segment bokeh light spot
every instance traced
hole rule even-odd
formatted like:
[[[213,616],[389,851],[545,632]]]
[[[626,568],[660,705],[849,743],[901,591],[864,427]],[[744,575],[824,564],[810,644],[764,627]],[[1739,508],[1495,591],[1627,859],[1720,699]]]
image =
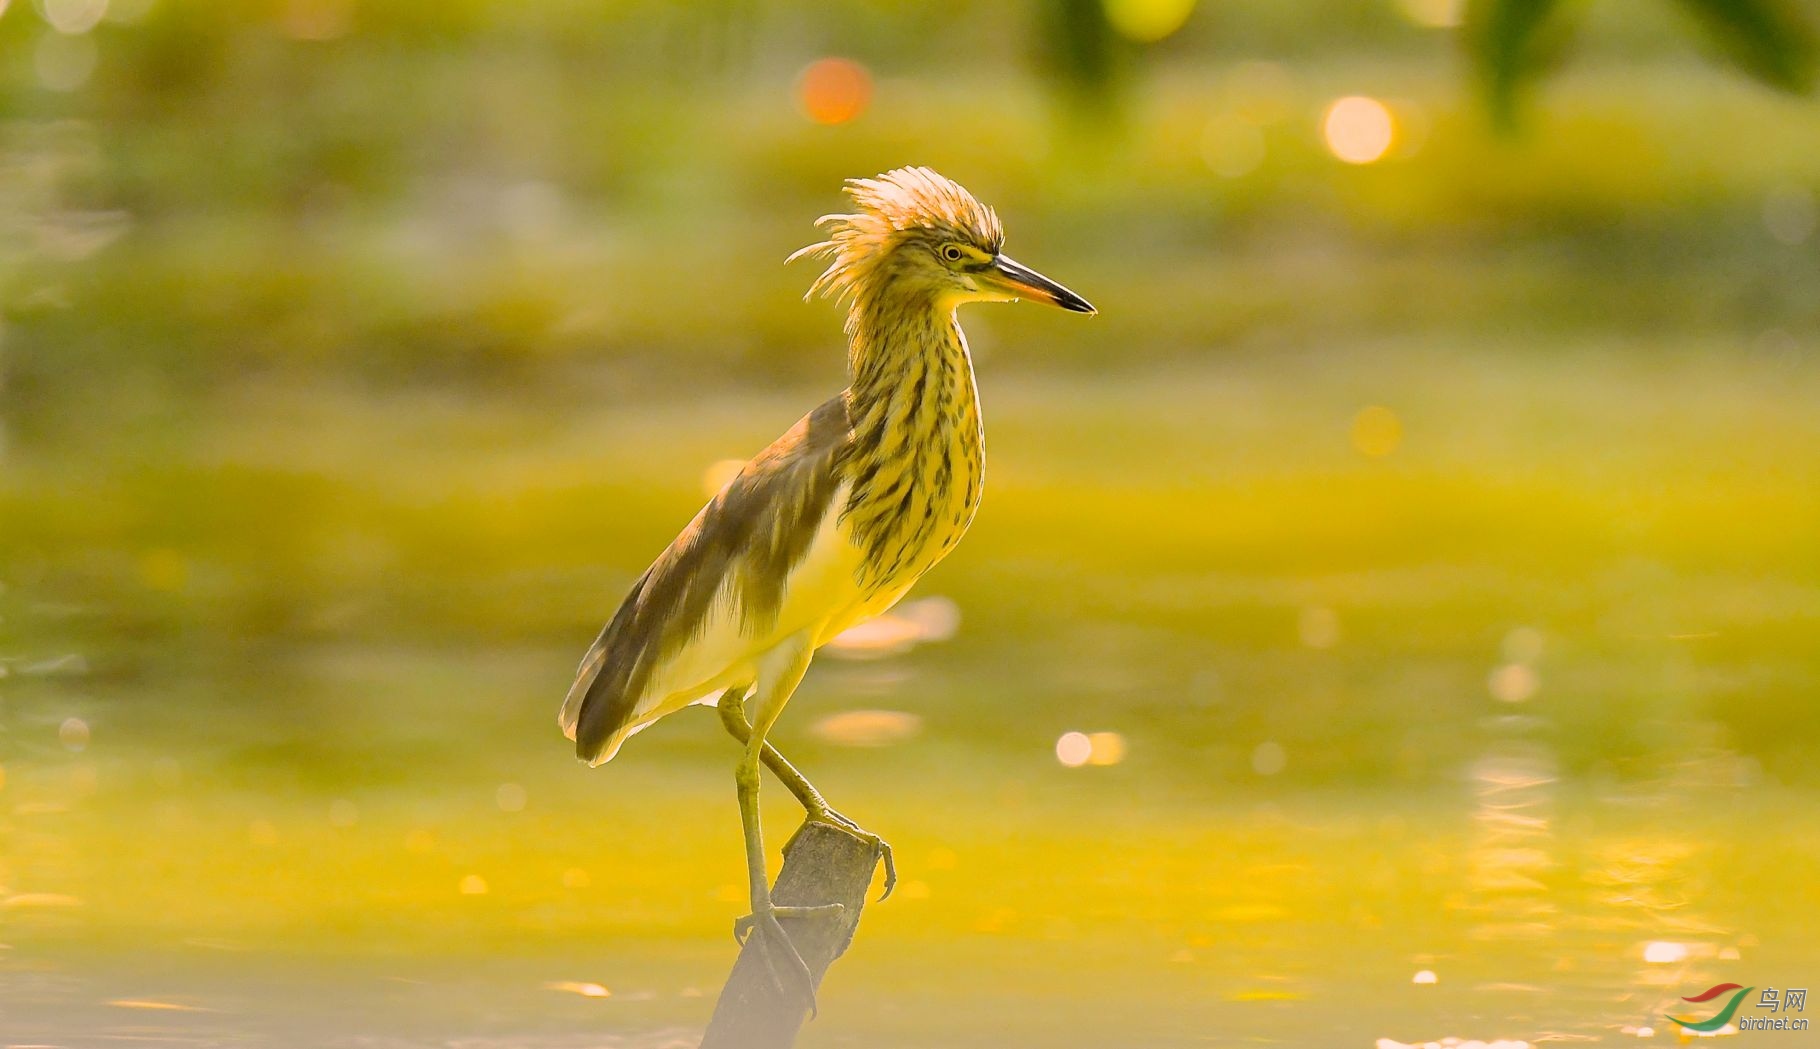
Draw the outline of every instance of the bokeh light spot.
[[[739,474],[746,464],[746,460],[736,459],[722,459],[711,464],[703,473],[702,482],[703,494],[709,497],[717,495]]]
[[[1417,25],[1429,28],[1451,28],[1459,26],[1462,22],[1465,4],[1464,0],[1399,0],[1399,6],[1406,18]]]
[[[500,811],[508,813],[515,813],[523,811],[527,804],[528,794],[524,787],[515,783],[500,784],[495,793],[495,802]]]
[[[213,1011],[202,1007],[180,1003],[146,999],[116,999],[106,1002],[110,1007],[126,1009],[153,1011],[186,1012],[208,1012]]]
[[[1109,731],[1093,732],[1088,735],[1089,747],[1088,764],[1096,766],[1109,766],[1119,764],[1124,758],[1127,752],[1127,746],[1124,738],[1120,733]]]
[[[1507,703],[1523,702],[1534,695],[1539,685],[1538,676],[1532,668],[1522,663],[1509,663],[1496,668],[1488,677],[1488,689],[1493,697]]]
[[[1194,0],[1103,0],[1103,9],[1108,21],[1118,33],[1135,42],[1148,43],[1159,41],[1175,33],[1184,25],[1192,13],[1195,5]]]
[[[1092,754],[1092,743],[1087,734],[1076,731],[1070,731],[1059,737],[1055,745],[1055,754],[1058,761],[1065,766],[1072,768],[1086,765]]]
[[[1369,405],[1359,411],[1354,417],[1351,429],[1351,441],[1355,449],[1363,455],[1376,458],[1389,455],[1399,447],[1403,436],[1403,429],[1400,419],[1394,411],[1381,405]]]
[[[1412,983],[1416,985],[1434,985],[1438,983],[1438,976],[1431,970],[1422,970],[1415,973],[1412,979]]]
[[[1251,756],[1251,766],[1258,775],[1271,776],[1279,774],[1286,768],[1287,758],[1285,749],[1279,744],[1273,741],[1265,741],[1255,747]]]
[[[108,0],[39,0],[39,10],[46,23],[59,33],[74,35],[86,33],[95,27],[107,14]]]
[[[280,15],[280,29],[290,38],[302,41],[328,41],[346,35],[352,27],[353,0],[287,0]]]
[[[569,993],[588,998],[607,998],[611,996],[610,990],[598,983],[578,981],[555,981],[544,985],[546,989],[560,992]]]
[[[920,733],[923,721],[919,716],[906,712],[886,710],[856,710],[837,713],[818,719],[809,730],[818,738],[835,745],[860,748],[875,748],[906,742]]]
[[[921,628],[914,622],[900,615],[887,612],[848,628],[829,642],[827,646],[830,655],[859,659],[870,659],[899,654],[912,648],[922,637]]]
[[[489,889],[488,884],[484,878],[476,874],[469,874],[461,879],[458,888],[461,895],[485,895]]]
[[[873,91],[872,77],[864,66],[850,59],[827,56],[812,63],[804,69],[798,80],[798,98],[804,113],[814,122],[825,125],[836,125],[849,122],[864,114],[870,103]]]
[[[954,601],[945,597],[933,596],[902,604],[895,609],[850,627],[829,642],[826,648],[831,655],[856,659],[874,659],[902,653],[919,644],[950,640],[960,625],[960,609]]]
[[[917,624],[921,631],[923,642],[936,642],[950,640],[957,633],[961,618],[959,606],[953,599],[943,596],[935,595],[904,603],[896,609],[897,613]]]
[[[1652,941],[1645,945],[1643,957],[1646,963],[1655,964],[1675,964],[1686,960],[1689,955],[1688,946],[1684,943],[1669,941]]]
[[[84,905],[79,897],[61,893],[33,892],[10,895],[0,901],[0,906],[8,910],[48,910],[78,908]]]
[[[60,744],[68,751],[75,753],[83,751],[90,743],[91,733],[88,724],[80,718],[71,717],[64,720],[59,727],[58,735]]]
[[[336,799],[331,803],[329,811],[329,821],[332,826],[339,828],[348,828],[357,824],[359,815],[357,805],[352,801],[345,799]]]
[[[1368,164],[1381,158],[1389,149],[1394,138],[1394,120],[1388,107],[1378,100],[1363,96],[1348,96],[1336,100],[1327,108],[1322,125],[1323,136],[1327,146],[1336,158],[1351,164]]]

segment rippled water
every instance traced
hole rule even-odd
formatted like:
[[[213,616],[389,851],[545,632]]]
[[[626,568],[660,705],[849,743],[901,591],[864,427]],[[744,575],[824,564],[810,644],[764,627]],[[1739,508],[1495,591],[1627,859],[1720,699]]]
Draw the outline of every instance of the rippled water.
[[[1658,781],[1617,783],[1564,777],[1538,719],[1492,716],[1454,781],[1428,789],[1202,789],[1150,781],[1141,744],[1116,768],[1068,770],[1045,752],[996,759],[928,739],[877,750],[821,747],[814,763],[845,806],[896,838],[905,880],[897,898],[870,908],[857,945],[832,974],[803,1045],[1416,1044],[1450,1038],[1539,1044],[1669,1038],[1674,1000],[1722,981],[1797,987],[1812,976],[1820,844],[1811,798],[1753,782],[1746,763],[1725,750],[1692,750]],[[65,1046],[596,1047],[692,1045],[735,949],[725,929],[740,907],[727,752],[712,746],[712,717],[687,719],[635,763],[590,777],[556,762],[526,772],[521,795],[462,785],[460,771],[325,789],[273,783],[237,764],[176,757],[63,725],[55,710],[88,686],[66,673],[14,690],[10,710],[2,1044]],[[436,673],[460,673],[465,656],[441,653]]]
[[[1814,677],[1810,461],[1744,467],[1750,449],[1811,441],[1807,373],[1775,382],[1724,363],[1606,363],[1668,420],[1643,443],[1580,392],[1583,371],[1582,367],[1449,360],[1514,399],[1552,406],[1530,424],[1482,425],[1422,356],[1393,365],[1402,406],[1425,427],[1384,463],[1347,443],[1361,377],[1337,362],[1291,392],[1231,369],[1121,384],[998,384],[994,493],[969,545],[904,611],[820,660],[774,737],[845,812],[894,840],[904,878],[830,976],[803,1046],[1408,1045],[1668,1042],[1677,1017],[1712,1015],[1682,999],[1720,983],[1798,989],[1820,976],[1820,812],[1810,770]],[[701,497],[695,481],[748,442],[747,415],[787,417],[796,397],[719,413],[688,405],[550,423],[514,405],[355,405],[266,394],[157,457],[74,463],[49,454],[12,460],[0,616],[0,1046],[586,1047],[691,1045],[732,960],[742,875],[727,742],[705,710],[670,718],[600,771],[574,764],[552,721],[574,659],[628,577]],[[1714,501],[1766,508],[1746,544]],[[773,845],[792,829],[788,802],[768,792]],[[679,439],[637,455],[636,435],[656,428]]]

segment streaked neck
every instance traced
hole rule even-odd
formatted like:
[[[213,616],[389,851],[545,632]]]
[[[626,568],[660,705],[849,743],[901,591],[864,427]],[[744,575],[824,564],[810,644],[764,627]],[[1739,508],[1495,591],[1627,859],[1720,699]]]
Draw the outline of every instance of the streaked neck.
[[[969,353],[952,308],[943,309],[930,299],[860,299],[848,321],[853,382],[846,395],[853,440],[844,466],[850,495],[842,516],[867,556],[860,573],[863,584],[880,588],[913,580],[954,546],[970,523],[981,496],[984,464],[983,428]]]
[[[938,414],[925,408],[942,408],[942,415],[964,406],[970,409],[976,397],[970,354],[952,307],[944,308],[930,296],[921,294],[862,294],[852,304],[846,327],[849,342],[850,406],[856,433],[863,443],[882,441],[890,428],[934,424]]]

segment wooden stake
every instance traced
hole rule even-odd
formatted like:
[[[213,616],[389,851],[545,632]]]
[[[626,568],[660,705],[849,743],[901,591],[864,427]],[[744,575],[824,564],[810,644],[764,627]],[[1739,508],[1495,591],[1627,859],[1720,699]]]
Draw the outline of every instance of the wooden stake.
[[[806,821],[783,850],[784,862],[773,890],[773,899],[779,906],[815,906],[838,902],[845,908],[838,916],[779,920],[811,972],[818,989],[827,970],[852,942],[875,871],[883,855],[876,847],[828,824]],[[768,968],[756,935],[745,944],[722,991],[700,1049],[790,1049],[808,1015],[805,1003],[780,991]]]

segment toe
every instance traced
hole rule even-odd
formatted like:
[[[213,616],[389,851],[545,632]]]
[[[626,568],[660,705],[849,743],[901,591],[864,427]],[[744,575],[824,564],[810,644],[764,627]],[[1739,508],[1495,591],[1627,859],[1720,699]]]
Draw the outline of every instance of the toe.
[[[755,915],[756,929],[760,931],[766,962],[781,993],[788,994],[792,991],[786,984],[796,984],[795,989],[805,1001],[812,1017],[816,1014],[817,1008],[813,974],[772,912],[766,912],[762,918]]]

